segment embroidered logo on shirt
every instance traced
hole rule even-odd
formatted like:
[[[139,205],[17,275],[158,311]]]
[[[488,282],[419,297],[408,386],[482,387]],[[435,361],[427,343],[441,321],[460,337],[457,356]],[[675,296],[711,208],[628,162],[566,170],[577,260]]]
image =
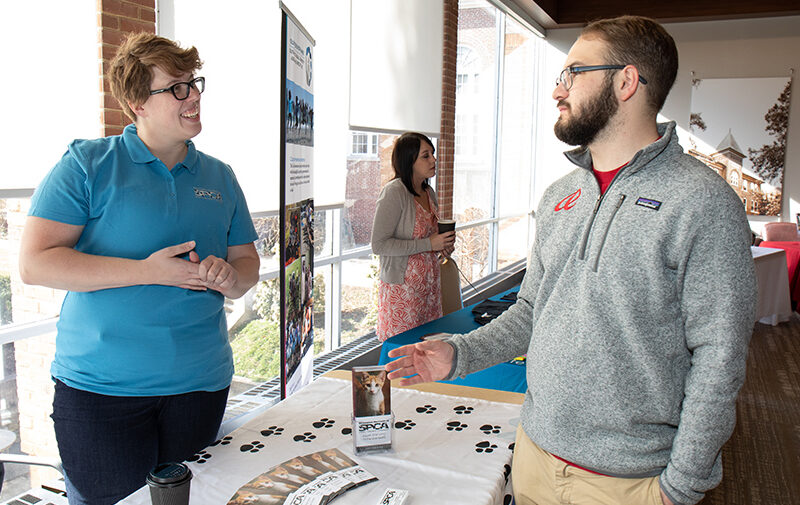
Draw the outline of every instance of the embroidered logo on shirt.
[[[642,206],[658,211],[662,203],[662,202],[650,199],[639,197],[636,202],[636,205]]]
[[[195,187],[193,189],[196,198],[200,198],[202,199],[222,201],[222,196],[219,191],[211,190]]]
[[[556,211],[564,210],[568,210],[575,206],[576,202],[582,193],[580,187],[577,191],[567,196],[557,203],[554,209]]]

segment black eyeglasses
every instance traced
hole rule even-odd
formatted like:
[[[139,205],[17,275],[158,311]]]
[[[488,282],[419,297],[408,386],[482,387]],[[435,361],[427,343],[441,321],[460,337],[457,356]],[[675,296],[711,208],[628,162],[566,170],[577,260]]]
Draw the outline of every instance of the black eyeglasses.
[[[578,73],[601,70],[619,70],[624,69],[627,65],[593,65],[591,66],[571,66],[563,69],[556,81],[556,86],[562,83],[566,91],[569,91],[573,85],[574,75]],[[643,84],[647,84],[647,80],[643,77],[640,74],[638,80]]]
[[[186,82],[178,82],[166,88],[150,91],[150,95],[153,95],[170,91],[177,100],[184,100],[188,98],[192,88],[196,89],[201,94],[203,93],[205,86],[205,77],[198,77]]]

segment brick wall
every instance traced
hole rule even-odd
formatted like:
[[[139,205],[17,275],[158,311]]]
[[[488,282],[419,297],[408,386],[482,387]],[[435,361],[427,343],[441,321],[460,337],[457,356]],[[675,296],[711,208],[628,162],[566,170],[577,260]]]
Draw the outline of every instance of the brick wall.
[[[459,4],[458,0],[444,0],[444,39],[442,73],[442,104],[440,134],[438,145],[438,157],[437,190],[441,218],[452,218],[453,206],[453,186],[455,135],[456,67]]]
[[[19,410],[20,448],[23,452],[37,456],[58,457],[58,452],[51,419],[53,391],[53,383],[50,377],[49,368],[55,353],[55,334],[49,334],[15,342],[17,391]],[[155,0],[97,0],[97,16],[98,28],[99,116],[100,134],[104,136],[119,134],[129,122],[118,102],[112,97],[104,76],[108,63],[127,33],[145,31],[155,33]],[[64,292],[38,286],[26,286],[21,281],[15,267],[12,271],[12,287],[13,319],[15,323],[28,322],[59,314]],[[7,203],[9,248],[12,252],[10,262],[15,265],[18,261],[18,246],[29,205],[29,199],[9,199]],[[43,467],[31,467],[31,486],[37,486],[58,476],[57,472]]]
[[[104,77],[108,64],[115,54],[117,49],[128,33],[135,33],[142,32],[155,33],[155,23],[156,19],[155,0],[97,0],[98,10],[98,35],[100,63],[99,67],[100,75],[101,113],[100,122],[102,126],[101,135],[107,136],[120,134],[125,126],[132,121],[124,113],[118,102],[112,97],[109,86]]]

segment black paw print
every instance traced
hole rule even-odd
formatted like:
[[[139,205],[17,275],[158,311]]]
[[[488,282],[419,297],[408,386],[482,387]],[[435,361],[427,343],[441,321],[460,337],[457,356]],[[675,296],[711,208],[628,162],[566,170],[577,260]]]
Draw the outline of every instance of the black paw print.
[[[485,434],[497,434],[501,432],[501,427],[496,425],[485,424],[480,427],[480,430]]]
[[[308,443],[315,439],[317,437],[311,432],[305,432],[302,434],[294,435],[293,440],[297,442],[304,442]]]
[[[204,450],[202,450],[188,458],[187,461],[192,462],[196,462],[199,464],[203,464],[213,456]]]
[[[243,444],[240,448],[240,452],[249,452],[254,453],[259,452],[259,450],[265,447],[264,444],[257,440],[251,442],[247,444]]]
[[[232,437],[230,436],[226,436],[216,441],[210,445],[212,447],[218,445],[228,445],[232,442]]]
[[[515,446],[515,442],[511,442],[513,443],[509,444],[508,449],[512,451],[513,453]]]
[[[418,413],[431,414],[437,410],[436,406],[432,406],[427,404],[421,407],[417,407],[416,410]]]
[[[481,453],[490,453],[497,449],[497,445],[491,443],[487,441],[483,441],[476,444],[476,452]]]
[[[510,465],[506,464],[504,466],[504,476],[506,484],[508,483],[508,480],[512,470]]]
[[[460,405],[453,408],[456,414],[462,415],[471,414],[474,409],[470,406],[466,406]]]
[[[312,423],[312,426],[316,428],[330,428],[334,425],[335,421],[331,419],[325,418],[323,418],[318,421]]]
[[[352,428],[346,427],[341,430],[341,431],[343,435],[348,435],[352,434]]]
[[[261,434],[266,437],[274,435],[277,436],[282,435],[284,428],[275,426],[271,426],[266,429],[261,431]]]
[[[458,421],[452,421],[447,423],[447,430],[450,431],[461,431],[469,426]]]
[[[508,494],[504,496],[503,505],[510,505],[513,503],[513,499],[512,495],[508,495]]]
[[[397,429],[411,430],[417,424],[412,421],[412,420],[407,419],[405,420],[396,422],[394,426]]]

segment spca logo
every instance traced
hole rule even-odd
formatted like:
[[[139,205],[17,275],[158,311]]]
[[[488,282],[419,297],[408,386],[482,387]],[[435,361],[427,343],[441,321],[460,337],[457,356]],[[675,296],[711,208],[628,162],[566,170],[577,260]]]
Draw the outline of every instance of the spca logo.
[[[193,189],[195,198],[210,200],[222,201],[222,196],[219,191],[211,190],[195,187]]]
[[[395,491],[391,490],[390,490],[386,492],[386,494],[380,504],[381,505],[390,505],[395,495]]]
[[[389,427],[388,423],[384,421],[379,422],[371,422],[359,423],[359,432],[370,431],[375,431],[388,429]]]

